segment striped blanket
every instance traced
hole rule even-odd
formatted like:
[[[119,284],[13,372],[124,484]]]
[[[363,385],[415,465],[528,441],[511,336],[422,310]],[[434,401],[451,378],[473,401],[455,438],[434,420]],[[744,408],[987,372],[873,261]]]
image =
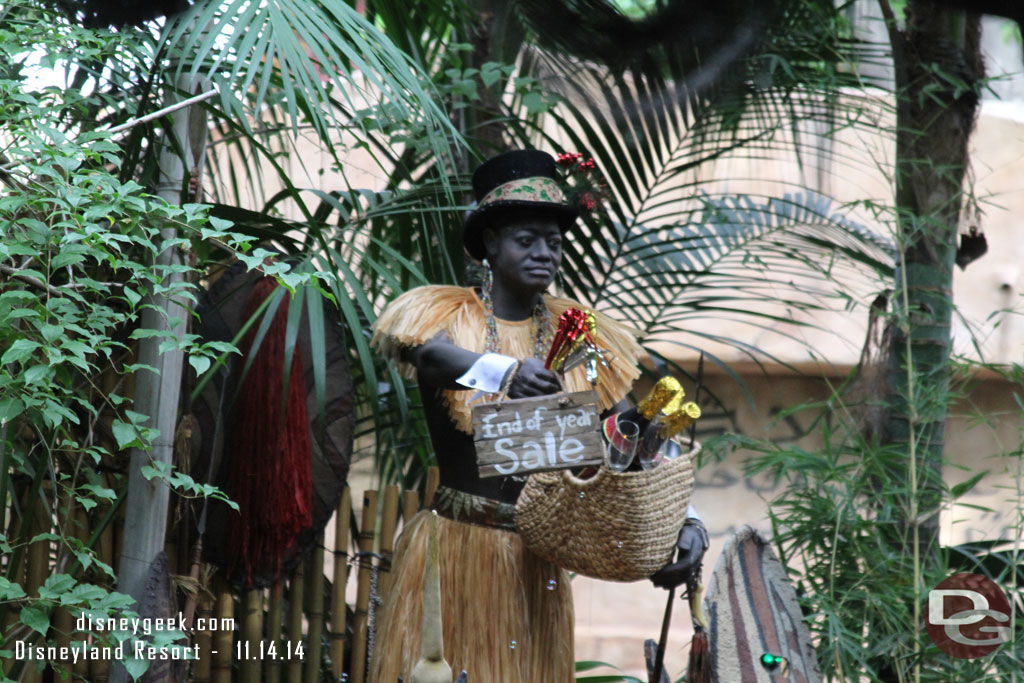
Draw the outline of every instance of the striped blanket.
[[[819,683],[822,678],[796,596],[781,564],[764,539],[751,526],[743,526],[727,544],[719,559],[705,595],[704,608],[710,624],[709,634],[715,683]]]

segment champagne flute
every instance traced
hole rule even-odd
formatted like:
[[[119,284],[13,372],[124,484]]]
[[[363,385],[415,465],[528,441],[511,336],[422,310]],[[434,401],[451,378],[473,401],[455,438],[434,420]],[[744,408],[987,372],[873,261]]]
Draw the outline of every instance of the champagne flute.
[[[639,426],[634,422],[626,420],[617,420],[605,432],[609,440],[605,463],[609,470],[620,472],[628,468],[634,457],[639,439]]]
[[[680,456],[684,451],[682,445],[674,438],[667,439],[661,448],[660,455],[663,460],[673,460]]]
[[[645,430],[641,438],[636,457],[643,470],[652,470],[663,460],[662,449],[665,439],[661,434],[663,423],[661,415],[655,417]]]

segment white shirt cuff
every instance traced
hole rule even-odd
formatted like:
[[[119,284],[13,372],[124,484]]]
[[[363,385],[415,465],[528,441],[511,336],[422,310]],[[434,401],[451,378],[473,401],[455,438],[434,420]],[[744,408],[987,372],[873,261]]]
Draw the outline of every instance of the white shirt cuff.
[[[686,517],[698,520],[698,521],[702,521],[700,517],[695,509],[692,505],[689,505],[687,510]]]
[[[517,359],[499,354],[487,353],[477,359],[467,372],[455,380],[458,384],[471,389],[475,389],[487,393],[494,393],[500,390],[502,380],[509,369],[516,363]]]

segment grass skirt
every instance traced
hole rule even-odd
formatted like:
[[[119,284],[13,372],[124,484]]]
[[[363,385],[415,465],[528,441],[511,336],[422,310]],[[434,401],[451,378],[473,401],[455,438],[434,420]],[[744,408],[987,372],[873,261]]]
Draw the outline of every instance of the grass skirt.
[[[452,521],[443,517],[439,519],[440,578],[445,657],[456,674],[465,668],[471,681],[483,683],[570,683],[575,679],[573,641],[575,623],[568,573],[526,551],[517,533]],[[431,512],[421,511],[410,521],[399,540],[392,572],[384,587],[383,604],[378,613],[374,653],[369,683],[396,683],[400,675],[409,681],[410,672],[420,657],[423,577]]]

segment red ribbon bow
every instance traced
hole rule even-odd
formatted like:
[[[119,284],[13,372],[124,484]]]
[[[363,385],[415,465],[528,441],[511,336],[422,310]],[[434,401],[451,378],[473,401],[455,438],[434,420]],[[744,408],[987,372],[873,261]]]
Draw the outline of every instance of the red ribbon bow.
[[[578,308],[569,308],[561,314],[551,348],[547,357],[545,365],[545,369],[552,369],[552,364],[558,359],[564,360],[571,350],[576,341],[587,334],[586,329],[586,313]]]

